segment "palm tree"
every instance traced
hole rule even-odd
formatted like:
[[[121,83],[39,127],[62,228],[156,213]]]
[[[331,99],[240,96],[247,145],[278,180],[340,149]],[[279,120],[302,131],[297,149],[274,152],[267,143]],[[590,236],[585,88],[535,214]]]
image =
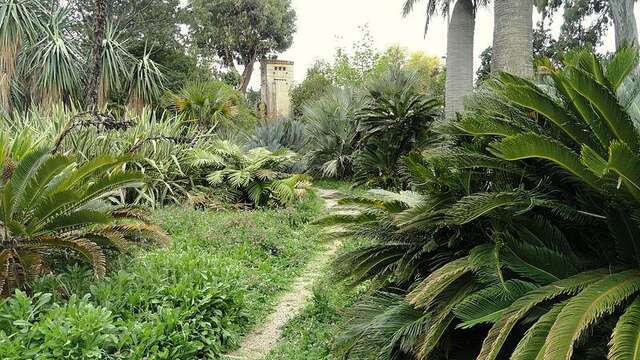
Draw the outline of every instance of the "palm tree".
[[[0,109],[10,113],[11,109],[11,91],[12,83],[16,74],[17,60],[18,55],[26,42],[33,38],[39,23],[36,14],[36,9],[37,3],[33,1],[15,0],[7,0],[0,3]]]
[[[636,46],[639,46],[637,25],[634,13],[634,4],[636,0],[610,0],[611,12],[614,23],[616,46],[618,48],[622,45],[627,42]]]
[[[533,76],[533,19],[533,0],[495,0],[494,5],[494,30],[492,64],[492,72],[498,72],[502,71],[521,76],[528,77]]]
[[[445,88],[445,113],[448,118],[464,110],[463,101],[465,96],[469,95],[473,89],[473,55],[475,20],[475,12],[479,7],[487,4],[490,0],[461,0],[456,3],[449,23],[447,45],[447,74]],[[426,15],[425,35],[433,15],[438,12],[449,16],[453,0],[427,0]],[[406,0],[403,9],[404,16],[408,15],[419,0]]]

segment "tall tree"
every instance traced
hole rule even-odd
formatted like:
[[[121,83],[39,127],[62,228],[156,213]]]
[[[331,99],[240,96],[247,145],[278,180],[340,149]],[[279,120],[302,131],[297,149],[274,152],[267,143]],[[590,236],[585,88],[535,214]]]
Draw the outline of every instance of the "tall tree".
[[[149,47],[167,49],[179,48],[179,25],[182,21],[181,17],[182,13],[179,0],[113,0],[106,3],[106,17],[109,23],[113,23],[120,33],[122,37],[128,39],[128,48],[144,48],[145,44]],[[72,9],[75,20],[76,31],[81,34],[88,34],[94,31],[96,8],[97,3],[93,1],[81,0],[66,0]]]
[[[620,47],[623,43],[629,43],[634,45],[637,47],[639,45],[637,24],[634,12],[634,6],[635,0],[610,0],[611,12],[614,24],[616,47]]]
[[[447,45],[447,74],[445,88],[445,114],[450,116],[463,110],[464,97],[470,94],[473,89],[473,53],[475,22],[475,13],[478,8],[487,4],[490,0],[463,0],[457,2],[453,10],[448,30]],[[432,17],[437,14],[449,16],[454,0],[427,0],[426,11],[425,36]],[[406,0],[403,9],[404,16],[408,15],[420,0]]]
[[[517,75],[529,77],[533,75],[533,0],[494,0],[494,30],[492,64],[492,72],[504,71]]]
[[[295,29],[296,14],[292,7],[290,0],[192,0],[191,5],[191,19],[190,34],[198,48],[205,50],[208,54],[218,56],[226,67],[234,67],[236,63],[244,66],[240,90],[245,94],[252,76],[255,62],[262,58],[282,52],[291,46]]]
[[[86,102],[87,108],[93,111],[97,111],[98,93],[98,82],[101,74],[102,66],[102,61],[103,43],[105,31],[106,17],[106,0],[95,0],[95,26],[94,45],[90,64],[91,68],[85,91],[87,97]]]
[[[611,23],[611,14],[609,0],[536,0],[536,5],[542,16],[534,33],[534,57],[543,57],[552,58],[560,65],[564,53],[571,50],[582,48],[588,48],[595,49],[602,44]],[[549,29],[553,22],[554,15],[562,9],[562,23],[559,36],[557,40],[553,38]]]

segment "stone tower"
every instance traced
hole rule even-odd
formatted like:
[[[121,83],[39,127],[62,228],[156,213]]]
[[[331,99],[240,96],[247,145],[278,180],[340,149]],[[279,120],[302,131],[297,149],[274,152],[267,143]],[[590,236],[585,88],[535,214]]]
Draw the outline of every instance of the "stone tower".
[[[278,60],[263,60],[261,63],[261,98],[266,110],[266,117],[269,119],[276,119],[284,117],[290,117],[291,113],[290,98],[290,90],[293,84],[294,74],[294,63],[290,61]]]

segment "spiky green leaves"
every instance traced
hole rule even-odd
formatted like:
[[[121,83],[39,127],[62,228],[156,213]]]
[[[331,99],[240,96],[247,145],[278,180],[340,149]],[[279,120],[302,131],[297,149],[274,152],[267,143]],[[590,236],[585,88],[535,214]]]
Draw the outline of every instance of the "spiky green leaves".
[[[125,242],[143,238],[142,233],[155,234],[161,239],[165,238],[161,230],[153,227],[142,227],[134,234],[135,225],[145,223],[138,213],[119,210],[107,203],[100,203],[105,196],[121,189],[141,184],[144,179],[142,174],[120,170],[126,158],[100,157],[80,165],[76,164],[73,158],[61,155],[51,155],[47,149],[38,149],[24,156],[9,179],[0,186],[0,226],[5,229],[0,246],[0,253],[5,258],[0,265],[0,288],[9,283],[16,284],[30,276],[37,274],[36,270],[42,263],[43,255],[55,248],[73,251],[84,257],[92,266],[97,276],[103,276],[106,270],[104,246],[120,249]],[[9,263],[22,268],[22,271],[8,271],[5,266]]]
[[[227,141],[218,142],[210,151],[200,150],[192,154],[192,165],[213,169],[206,178],[210,185],[217,187],[228,187],[241,192],[243,197],[237,201],[248,201],[256,206],[287,206],[304,194],[309,187],[309,182],[307,176],[289,173],[295,162],[298,158],[297,154],[284,148],[272,152],[264,148],[257,148],[246,151],[241,150],[239,146]]]
[[[611,360],[640,360],[640,298],[636,298],[626,309],[624,313],[619,319],[613,332],[610,344],[610,349],[608,358]]]

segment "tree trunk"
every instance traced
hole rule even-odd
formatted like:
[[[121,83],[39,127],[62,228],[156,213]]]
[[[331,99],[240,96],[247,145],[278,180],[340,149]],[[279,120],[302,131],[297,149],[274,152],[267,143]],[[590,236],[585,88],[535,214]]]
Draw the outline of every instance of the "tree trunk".
[[[611,11],[614,24],[616,47],[618,48],[624,44],[627,43],[638,47],[639,44],[638,39],[638,33],[636,20],[634,12],[634,0],[610,0]]]
[[[475,12],[471,0],[459,0],[455,6],[449,23],[447,39],[447,57],[446,64],[447,70],[445,88],[445,114],[447,118],[455,116],[455,114],[464,110],[464,98],[473,92],[473,52],[474,46]]]
[[[246,94],[252,75],[256,58],[255,51],[252,51],[251,55],[247,58],[249,59],[245,61],[241,84],[240,86],[240,90],[242,94]]]
[[[96,7],[95,18],[95,35],[93,53],[92,52],[91,71],[85,90],[87,108],[93,112],[97,112],[98,92],[98,82],[99,82],[102,69],[102,60],[103,44],[106,21],[106,0],[96,0],[95,3]]]
[[[525,77],[533,77],[533,4],[532,0],[494,0],[494,23],[493,54],[491,67],[493,73],[501,71]]]

